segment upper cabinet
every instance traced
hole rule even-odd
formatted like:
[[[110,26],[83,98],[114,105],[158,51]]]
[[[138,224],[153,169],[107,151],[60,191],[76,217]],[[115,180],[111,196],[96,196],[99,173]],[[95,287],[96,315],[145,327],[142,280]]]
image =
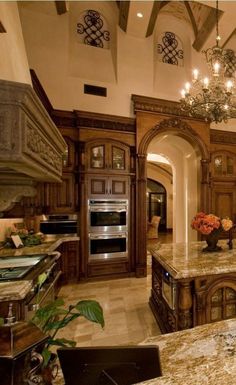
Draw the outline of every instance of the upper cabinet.
[[[63,164],[63,172],[67,172],[74,171],[75,167],[75,148],[74,141],[67,137],[64,137],[64,139],[66,143],[67,146],[65,151],[63,155],[62,166]]]
[[[85,159],[85,163],[86,171],[91,172],[103,172],[103,173],[108,171],[114,173],[129,173],[130,169],[130,160],[129,162],[130,155],[128,147],[119,143],[114,142],[110,141],[98,141],[86,145],[85,153],[86,155]]]
[[[217,177],[223,177],[227,176],[232,177],[236,176],[236,166],[235,168],[236,157],[235,155],[229,152],[223,151],[215,153],[212,156],[212,176]]]

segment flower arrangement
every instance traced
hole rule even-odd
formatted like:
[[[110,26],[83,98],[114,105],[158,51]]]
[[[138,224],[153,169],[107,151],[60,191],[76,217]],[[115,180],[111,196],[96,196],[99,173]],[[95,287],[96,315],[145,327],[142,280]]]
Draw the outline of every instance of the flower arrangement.
[[[213,214],[205,214],[204,212],[200,212],[196,214],[191,223],[191,227],[196,230],[200,232],[202,234],[207,235],[211,234],[214,230],[225,231],[227,231],[231,229],[233,225],[233,222],[228,217],[221,219],[215,215]]]

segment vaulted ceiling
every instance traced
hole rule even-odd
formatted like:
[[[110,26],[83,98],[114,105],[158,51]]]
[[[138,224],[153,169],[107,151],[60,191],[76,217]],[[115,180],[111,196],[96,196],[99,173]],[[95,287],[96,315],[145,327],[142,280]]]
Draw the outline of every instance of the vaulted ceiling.
[[[138,37],[147,37],[151,36],[158,22],[158,16],[162,14],[170,15],[190,24],[194,34],[193,48],[200,51],[209,38],[213,41],[209,42],[213,45],[215,37],[216,11],[215,7],[216,3],[213,1],[159,1],[152,0],[148,1],[140,1],[132,0],[130,1],[114,1],[119,10],[119,18],[118,22],[120,27],[126,32]],[[219,1],[219,20],[220,34],[222,38],[222,44],[236,50],[236,24],[234,15],[236,14],[236,1]],[[70,10],[70,1],[54,1],[54,10],[58,15],[62,15]],[[43,6],[45,11],[45,2],[29,1],[21,1],[19,6],[28,6],[33,5],[38,7],[39,11]],[[138,12],[142,14],[141,18],[137,17]]]

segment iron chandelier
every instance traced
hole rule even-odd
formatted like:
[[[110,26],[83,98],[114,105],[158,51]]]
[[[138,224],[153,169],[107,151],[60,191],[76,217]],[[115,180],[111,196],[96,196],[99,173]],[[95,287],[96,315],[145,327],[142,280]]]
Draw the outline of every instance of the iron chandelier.
[[[236,106],[235,85],[234,78],[236,66],[236,58],[233,50],[229,49],[224,49],[219,46],[220,37],[218,27],[218,16],[219,12],[218,7],[218,0],[216,2],[216,45],[202,52],[205,54],[205,58],[209,68],[210,76],[200,79],[198,70],[194,68],[192,83],[186,83],[185,88],[181,92],[181,99],[180,101],[182,110],[188,112],[190,116],[197,117],[203,117],[206,121],[218,123],[223,121],[226,122],[231,118],[236,118]]]

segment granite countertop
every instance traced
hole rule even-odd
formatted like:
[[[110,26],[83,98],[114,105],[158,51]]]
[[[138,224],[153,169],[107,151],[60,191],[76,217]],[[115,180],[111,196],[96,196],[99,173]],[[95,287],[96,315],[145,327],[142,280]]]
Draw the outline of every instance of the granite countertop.
[[[13,281],[15,282],[10,281],[6,282],[1,282],[0,285],[0,301],[17,301],[24,299],[31,289],[33,285],[33,282],[29,280],[21,280],[17,281]]]
[[[183,331],[163,335],[149,338],[141,343],[143,345],[159,345],[160,359],[162,371],[162,376],[152,380],[145,381],[139,384],[152,385],[200,385],[204,384],[211,385],[235,385],[236,381],[236,319],[230,319],[232,320],[222,321],[197,327]]]
[[[148,243],[148,250],[156,259],[175,279],[190,278],[215,274],[220,274],[236,272],[236,249],[229,250],[227,243],[227,240],[222,240],[217,243],[222,247],[222,250],[218,252],[202,252],[203,247],[207,245],[205,242],[176,243],[168,244],[161,244],[157,241]]]
[[[31,255],[38,254],[49,254],[55,250],[57,249],[57,247],[61,244],[65,242],[74,241],[79,241],[81,237],[77,236],[64,236],[56,235],[52,237],[46,236],[43,243],[39,245],[28,247],[23,247],[18,249],[14,248],[2,248],[0,251],[0,257],[15,256]]]

